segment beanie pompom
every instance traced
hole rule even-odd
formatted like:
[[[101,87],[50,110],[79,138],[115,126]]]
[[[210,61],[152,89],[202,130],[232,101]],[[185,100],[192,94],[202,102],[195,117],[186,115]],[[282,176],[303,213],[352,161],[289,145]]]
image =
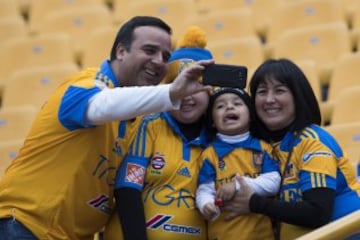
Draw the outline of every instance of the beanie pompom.
[[[164,83],[168,83],[172,82],[181,71],[185,68],[191,65],[195,61],[212,59],[213,57],[210,51],[204,48],[207,44],[205,31],[200,28],[201,27],[195,26],[189,26],[186,31],[178,43],[178,48],[173,51],[169,60],[169,69],[168,73],[165,77],[162,82]]]
[[[196,26],[191,26],[189,27],[188,27],[185,33],[179,40],[177,46],[178,44],[178,48],[194,48],[196,47],[201,48],[205,48],[205,47],[207,43],[205,30],[204,32],[200,27]]]

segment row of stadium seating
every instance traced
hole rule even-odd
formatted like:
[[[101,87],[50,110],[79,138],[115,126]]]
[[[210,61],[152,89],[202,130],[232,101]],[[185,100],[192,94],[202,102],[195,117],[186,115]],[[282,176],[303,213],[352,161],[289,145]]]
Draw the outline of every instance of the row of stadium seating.
[[[327,96],[322,89],[329,87],[333,68],[339,58],[344,55],[356,51],[359,43],[355,29],[355,21],[346,21],[346,19],[354,19],[357,14],[353,13],[351,18],[341,12],[346,12],[341,4],[346,1],[328,0],[280,0],[274,1],[266,0],[267,3],[272,2],[272,7],[268,5],[267,12],[276,12],[268,23],[264,24],[268,37],[261,38],[260,28],[255,23],[256,16],[261,12],[257,6],[263,1],[229,1],[220,8],[220,1],[213,0],[203,4],[199,1],[192,0],[184,1],[162,0],[146,1],[140,0],[128,2],[128,1],[113,0],[113,12],[108,9],[102,0],[91,0],[85,5],[83,0],[59,0],[53,1],[39,0],[30,2],[27,23],[17,13],[17,17],[0,17],[0,26],[7,31],[2,31],[5,39],[0,40],[2,51],[0,57],[6,63],[0,70],[2,78],[8,78],[14,69],[27,66],[16,60],[20,66],[13,64],[13,57],[7,55],[17,55],[16,49],[21,49],[16,42],[22,38],[23,42],[34,41],[32,48],[38,55],[41,44],[35,45],[36,39],[42,36],[57,33],[62,33],[68,35],[69,40],[62,40],[69,45],[60,56],[66,55],[69,50],[73,58],[66,61],[74,61],[82,67],[97,65],[103,58],[108,56],[108,48],[121,22],[114,25],[111,15],[122,16],[118,9],[126,9],[126,18],[130,17],[129,13],[137,13],[157,15],[171,22],[175,30],[183,32],[183,27],[193,24],[199,25],[207,32],[210,50],[214,52],[215,58],[218,62],[241,64],[248,66],[250,73],[265,59],[269,57],[287,57],[296,61],[310,60],[314,61],[317,69],[317,77],[322,92],[321,100],[326,100]],[[39,15],[38,27],[33,27],[32,19]],[[286,21],[285,13],[290,12],[292,16]],[[195,18],[189,9],[198,13]],[[224,10],[211,11],[214,7]],[[0,0],[4,2],[15,2],[8,0]],[[237,3],[240,8],[234,8]],[[263,18],[268,18],[263,13]],[[53,46],[46,49],[52,50]],[[263,9],[267,5],[263,3]],[[47,64],[53,64],[50,60]],[[40,11],[42,14],[35,14]]]
[[[325,124],[336,123],[338,114],[334,111],[335,103],[342,90],[358,85],[357,77],[359,71],[357,67],[360,60],[358,49],[359,42],[354,44],[357,23],[358,1],[342,0],[269,0],[245,1],[231,0],[225,2],[217,0],[189,0],[185,1],[161,0],[146,1],[142,0],[131,1],[117,0],[56,0],[52,1],[44,0],[0,0],[0,25],[2,29],[0,43],[0,86],[1,108],[16,106],[26,103],[38,108],[63,77],[59,72],[66,74],[88,66],[98,66],[104,58],[107,58],[115,34],[121,24],[120,16],[124,16],[123,20],[137,13],[157,15],[173,23],[175,29],[181,29],[178,22],[188,24],[186,17],[206,30],[209,41],[208,48],[212,51],[217,62],[246,65],[249,70],[249,78],[260,63],[269,57],[286,57],[296,61],[308,77],[320,102]],[[33,93],[21,93],[21,89],[30,89],[34,89]],[[257,22],[263,22],[261,27],[254,27]],[[37,17],[38,27],[33,26]],[[14,92],[20,93],[20,97],[15,97]],[[265,12],[272,13],[270,18]],[[256,19],[261,15],[262,21]],[[262,34],[260,29],[265,29]]]

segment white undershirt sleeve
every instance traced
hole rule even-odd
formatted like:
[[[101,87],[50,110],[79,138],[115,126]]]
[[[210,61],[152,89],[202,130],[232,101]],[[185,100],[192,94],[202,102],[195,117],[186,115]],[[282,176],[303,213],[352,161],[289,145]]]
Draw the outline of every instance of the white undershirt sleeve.
[[[281,177],[279,173],[276,171],[272,171],[274,172],[264,173],[259,176],[255,178],[245,177],[246,176],[243,177],[248,185],[258,194],[262,196],[273,196],[277,194],[280,186]],[[238,181],[236,181],[236,189],[237,191],[241,191],[240,185]]]
[[[137,116],[144,115],[156,112],[166,111],[174,109],[178,109],[180,105],[180,101],[174,103],[171,101],[169,92],[170,86],[169,84],[162,84],[164,85],[153,86],[131,87],[120,87],[112,89],[105,89],[90,98],[87,108],[86,117],[86,123],[90,125],[98,125],[115,120],[124,120],[131,119]]]
[[[215,182],[210,182],[208,183],[204,183],[199,185],[196,194],[196,204],[200,211],[202,212],[204,205],[210,202],[214,202],[215,200],[215,193],[216,195],[215,186]]]

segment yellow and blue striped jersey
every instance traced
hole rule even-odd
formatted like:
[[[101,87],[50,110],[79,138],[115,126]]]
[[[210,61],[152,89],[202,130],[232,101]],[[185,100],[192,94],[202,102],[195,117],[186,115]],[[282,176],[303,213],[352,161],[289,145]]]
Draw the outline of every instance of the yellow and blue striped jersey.
[[[356,178],[356,172],[350,161],[346,156],[337,142],[331,135],[322,128],[316,125],[312,125],[304,130],[294,142],[294,147],[289,164],[286,168],[283,185],[281,193],[281,200],[288,202],[292,202],[301,201],[302,193],[309,189],[318,188],[330,188],[336,190],[336,196],[332,220],[337,219],[360,208],[360,185]],[[276,154],[279,157],[281,162],[285,163],[291,147],[294,137],[293,133],[287,133],[279,145],[275,148]]]
[[[279,171],[279,166],[278,161],[274,160],[270,154],[271,150],[271,146],[263,141],[254,138],[250,135],[245,141],[234,143],[227,143],[218,138],[204,151],[201,157],[202,161],[202,165],[200,169],[199,178],[199,184],[211,182],[215,182],[216,189],[224,183],[235,181],[235,175],[238,174],[254,178],[263,173]],[[249,239],[253,240],[258,239],[273,239],[272,225],[270,219],[264,215],[251,213],[243,216],[239,216],[229,221],[224,220],[226,213],[221,213],[219,217],[214,221],[208,223],[208,240],[214,240]]]
[[[287,202],[295,202],[302,201],[302,193],[310,189],[319,188],[330,188],[335,190],[336,194],[332,217],[333,221],[348,214],[356,210],[360,209],[360,184],[356,178],[356,172],[350,161],[346,156],[336,140],[327,132],[322,128],[316,125],[311,125],[303,130],[294,141],[294,133],[288,132],[280,143],[275,149],[275,153],[283,164],[284,166],[290,150],[293,144],[294,146],[292,154],[289,163],[286,168],[283,185],[281,191],[281,200]],[[282,231],[286,231],[283,226]]]
[[[138,121],[119,122],[115,121],[99,126],[88,126],[85,121],[85,112],[89,99],[104,88],[110,88],[119,87],[115,76],[110,67],[109,62],[105,61],[99,69],[87,69],[73,76],[60,85],[44,105],[37,116],[21,150],[18,156],[9,167],[0,185],[0,218],[15,217],[27,227],[40,239],[93,239],[93,234],[101,229],[107,221],[113,208],[113,184],[118,166],[127,149],[127,143],[137,128]]]
[[[142,191],[147,228],[147,233],[148,239],[154,239],[159,240],[164,239],[206,239],[206,223],[195,205],[195,196],[197,185],[197,179],[199,167],[199,157],[206,145],[205,131],[201,132],[200,136],[193,140],[188,141],[179,129],[178,125],[168,112],[154,114],[144,117],[133,143],[132,143],[128,154],[122,163],[117,174],[115,188],[130,187]]]

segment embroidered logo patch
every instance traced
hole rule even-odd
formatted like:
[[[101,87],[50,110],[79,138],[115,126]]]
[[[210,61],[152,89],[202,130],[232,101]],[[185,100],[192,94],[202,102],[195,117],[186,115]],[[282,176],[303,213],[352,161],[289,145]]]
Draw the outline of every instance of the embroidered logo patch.
[[[296,170],[293,163],[290,162],[286,168],[285,174],[284,177],[287,181],[288,180],[295,179],[296,175],[295,172]]]
[[[156,175],[161,175],[162,173],[162,171],[166,164],[164,157],[164,155],[159,153],[156,153],[154,157],[152,158],[150,166],[151,166],[151,168],[150,173]]]
[[[258,168],[262,166],[263,162],[263,156],[264,156],[263,152],[253,152],[253,162],[254,166]]]
[[[177,173],[180,175],[187,177],[191,177],[189,169],[186,167],[181,168],[180,171],[179,169]]]
[[[180,65],[178,71],[178,73],[182,72],[185,69],[192,65],[195,61],[192,59],[187,59],[185,58],[180,60]]]
[[[226,170],[226,166],[225,162],[221,157],[218,162],[218,167],[220,171],[225,171]]]
[[[310,160],[311,158],[320,156],[321,157],[330,157],[333,155],[329,152],[323,151],[319,151],[315,152],[309,153],[304,154],[303,159],[303,161],[304,163]]]
[[[144,183],[144,178],[146,169],[142,166],[137,164],[132,163],[128,163],[130,164],[127,164],[126,171],[125,182],[128,182],[140,185],[141,187]]]

